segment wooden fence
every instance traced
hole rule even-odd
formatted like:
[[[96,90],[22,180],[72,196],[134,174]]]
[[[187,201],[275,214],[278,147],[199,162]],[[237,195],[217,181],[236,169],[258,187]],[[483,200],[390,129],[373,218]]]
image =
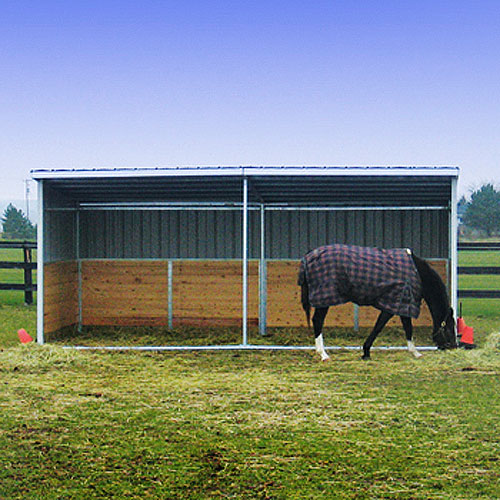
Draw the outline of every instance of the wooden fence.
[[[33,292],[36,291],[36,284],[33,283],[33,270],[35,270],[37,266],[36,262],[33,262],[32,250],[37,248],[36,242],[24,241],[0,241],[0,248],[19,249],[23,251],[24,260],[16,262],[10,261],[0,261],[0,269],[24,269],[24,278],[23,283],[0,283],[0,290],[17,290],[24,291],[24,297],[26,305],[31,305],[33,302]]]
[[[500,267],[496,266],[458,266],[458,275],[500,275]],[[458,248],[459,251],[500,251],[500,243],[484,242],[468,242],[466,243],[459,243]],[[458,298],[500,298],[500,290],[478,290],[458,289]]]

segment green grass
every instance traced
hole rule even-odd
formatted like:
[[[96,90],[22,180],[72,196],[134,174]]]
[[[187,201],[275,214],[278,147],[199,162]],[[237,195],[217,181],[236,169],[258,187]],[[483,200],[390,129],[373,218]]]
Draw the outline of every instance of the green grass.
[[[471,289],[478,290],[482,289],[487,290],[500,290],[500,275],[459,275],[459,289]]]
[[[500,266],[500,251],[459,251],[458,254],[458,262],[460,266]]]
[[[10,305],[0,304],[0,348],[6,348],[19,345],[17,331],[22,328],[26,329],[32,337],[36,337],[36,306]]]
[[[1,394],[0,400],[0,499],[101,499],[105,498],[240,499],[491,499],[500,497],[500,470],[497,431],[500,424],[498,389],[500,337],[493,334],[482,350],[426,353],[422,359],[414,360],[405,353],[375,353],[373,362],[362,362],[357,353],[335,353],[329,364],[321,364],[310,352],[249,353],[101,354],[63,350],[59,347],[29,345],[0,351]]]

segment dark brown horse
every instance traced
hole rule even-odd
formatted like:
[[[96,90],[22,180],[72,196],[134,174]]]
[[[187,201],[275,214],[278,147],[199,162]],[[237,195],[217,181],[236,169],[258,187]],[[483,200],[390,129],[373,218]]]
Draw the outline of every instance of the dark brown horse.
[[[395,315],[399,315],[406,335],[408,350],[417,358],[421,356],[413,344],[412,319],[418,317],[422,297],[428,305],[433,321],[433,340],[439,349],[457,348],[455,322],[445,285],[436,271],[424,260],[416,256],[409,249],[399,249],[385,250],[374,248],[339,245],[327,245],[307,253],[302,260],[299,275],[299,284],[301,288],[301,300],[309,325],[311,307],[315,308],[313,320],[316,349],[324,361],[329,359],[324,347],[322,329],[329,306],[352,302],[362,305],[371,305],[381,311],[373,329],[363,345],[363,359],[369,359],[371,346],[388,321]]]

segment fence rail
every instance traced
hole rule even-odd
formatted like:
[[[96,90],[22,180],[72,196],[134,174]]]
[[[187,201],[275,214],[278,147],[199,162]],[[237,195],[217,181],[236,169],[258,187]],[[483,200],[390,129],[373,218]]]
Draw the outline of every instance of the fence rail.
[[[33,292],[36,291],[36,284],[33,283],[33,272],[37,266],[36,262],[33,262],[32,251],[37,246],[35,242],[27,241],[0,241],[0,248],[17,249],[22,249],[23,251],[24,261],[15,262],[9,261],[0,261],[0,269],[24,269],[24,278],[23,283],[0,283],[0,291],[13,290],[24,291],[24,295],[25,303],[29,305],[33,304]]]
[[[500,267],[494,266],[480,266],[482,267],[474,266],[458,266],[458,274],[471,275],[496,275],[500,274]]]
[[[461,251],[469,250],[470,251],[489,251],[491,250],[496,251],[500,250],[500,242],[460,242],[458,245],[458,250]]]

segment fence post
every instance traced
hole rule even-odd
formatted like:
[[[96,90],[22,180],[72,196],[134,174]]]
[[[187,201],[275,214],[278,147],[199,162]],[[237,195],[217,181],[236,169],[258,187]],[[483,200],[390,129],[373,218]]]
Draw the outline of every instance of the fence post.
[[[32,267],[31,265],[32,261],[32,251],[25,242],[23,246],[24,260],[24,293],[25,305],[31,305],[33,302],[33,290]]]

